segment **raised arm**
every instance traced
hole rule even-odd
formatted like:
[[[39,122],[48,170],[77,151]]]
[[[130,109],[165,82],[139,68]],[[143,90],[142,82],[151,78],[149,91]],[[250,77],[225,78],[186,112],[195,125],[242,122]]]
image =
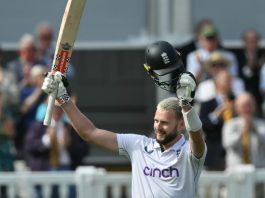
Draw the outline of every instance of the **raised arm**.
[[[194,77],[191,73],[187,72],[184,72],[180,77],[180,78],[178,82],[177,91],[176,93],[179,100],[179,103],[182,108],[183,117],[186,129],[187,130],[189,134],[189,138],[190,146],[192,152],[195,157],[200,158],[202,157],[205,151],[205,142],[203,137],[202,128],[202,124],[197,112],[196,111],[190,104],[194,98],[196,86],[196,82]]]
[[[82,139],[89,143],[91,143],[109,150],[114,152],[118,152],[118,146],[116,134],[113,132],[97,128],[77,107],[70,99],[70,98],[63,83],[63,78],[60,72],[56,72],[54,79],[49,73],[45,79],[42,88],[47,94],[49,94],[56,90],[56,82],[59,82],[59,85],[57,97],[57,101],[64,111],[68,117],[70,121],[72,126]]]
[[[205,149],[205,142],[203,138],[202,125],[198,115],[196,111],[190,106],[184,106],[186,107],[182,107],[183,116],[184,118],[185,126],[189,134],[189,140],[192,153],[198,158],[202,157],[204,153]]]

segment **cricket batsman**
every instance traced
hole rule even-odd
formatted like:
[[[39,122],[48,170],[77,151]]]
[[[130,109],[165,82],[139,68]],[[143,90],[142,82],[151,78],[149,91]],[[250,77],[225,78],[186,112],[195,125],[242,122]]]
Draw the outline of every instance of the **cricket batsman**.
[[[157,105],[153,123],[155,138],[150,138],[143,135],[131,134],[121,134],[102,129],[95,126],[91,120],[84,115],[70,99],[64,84],[66,78],[59,72],[55,72],[55,79],[49,73],[44,81],[42,88],[45,93],[50,94],[54,92],[59,82],[59,86],[56,99],[58,103],[67,115],[76,132],[87,142],[128,157],[130,159],[132,168],[132,198],[191,198],[195,197],[196,187],[205,159],[207,149],[202,134],[202,123],[197,113],[191,104],[195,94],[196,84],[193,74],[184,71],[184,67],[179,53],[174,49],[172,45],[164,41],[159,41],[150,45],[146,48],[144,68],[159,87],[169,90],[176,89],[176,97],[171,97],[160,101]],[[163,81],[164,76],[174,73],[179,75],[174,79]],[[182,131],[187,130],[189,138],[185,139]]]

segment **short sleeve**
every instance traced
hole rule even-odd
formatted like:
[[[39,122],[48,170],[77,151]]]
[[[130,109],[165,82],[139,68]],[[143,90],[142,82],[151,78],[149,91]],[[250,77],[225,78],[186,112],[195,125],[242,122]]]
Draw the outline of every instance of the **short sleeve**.
[[[192,163],[196,166],[200,166],[203,165],[206,157],[207,151],[207,146],[205,143],[205,147],[203,155],[199,158],[198,158],[195,156],[193,154],[191,150],[190,145],[189,146],[189,152],[191,159]]]
[[[204,152],[202,156],[203,157],[198,158],[192,154],[191,149],[190,152],[190,160],[194,170],[194,172],[195,176],[194,179],[197,183],[200,174],[203,168],[203,167],[205,160],[207,152],[207,146],[205,143],[205,147]]]
[[[119,154],[122,155],[129,157],[130,157],[133,151],[139,148],[139,146],[144,137],[145,136],[133,134],[117,134],[117,138],[119,151]]]

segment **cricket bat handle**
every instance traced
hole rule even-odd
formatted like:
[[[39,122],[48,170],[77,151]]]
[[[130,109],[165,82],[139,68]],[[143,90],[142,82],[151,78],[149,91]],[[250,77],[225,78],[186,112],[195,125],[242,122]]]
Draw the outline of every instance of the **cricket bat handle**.
[[[48,98],[48,102],[45,116],[43,123],[45,126],[49,126],[51,123],[52,116],[53,110],[55,103],[56,98],[58,90],[58,87],[59,83],[57,83],[57,87],[55,91],[50,94]]]

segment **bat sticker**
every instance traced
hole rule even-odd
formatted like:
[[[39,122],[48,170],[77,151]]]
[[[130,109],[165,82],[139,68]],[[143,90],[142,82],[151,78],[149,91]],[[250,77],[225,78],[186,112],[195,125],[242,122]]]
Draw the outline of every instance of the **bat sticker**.
[[[67,43],[66,43],[62,44],[62,46],[63,50],[61,51],[59,55],[57,55],[56,59],[58,60],[58,64],[56,65],[54,65],[54,70],[59,71],[64,74],[65,73],[66,73],[68,66],[67,62],[68,63],[70,62],[70,58],[69,54],[72,47],[72,46]]]

